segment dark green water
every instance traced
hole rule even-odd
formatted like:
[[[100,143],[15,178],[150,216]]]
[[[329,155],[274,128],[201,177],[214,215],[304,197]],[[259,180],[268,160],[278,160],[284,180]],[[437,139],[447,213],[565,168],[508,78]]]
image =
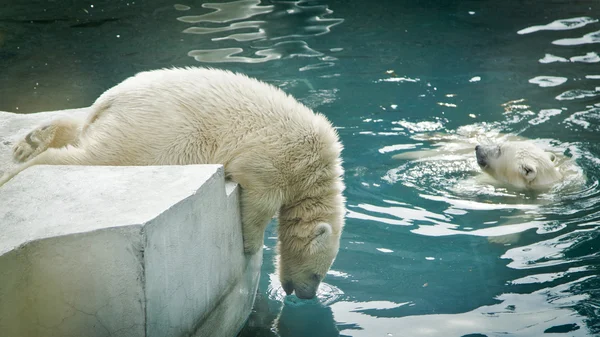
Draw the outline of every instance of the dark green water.
[[[273,269],[275,226],[268,228],[264,265],[255,309],[241,336],[537,336],[595,336],[600,334],[599,261],[600,190],[598,182],[600,159],[600,5],[599,1],[365,1],[239,1],[202,7],[200,1],[74,1],[69,3],[13,0],[0,7],[0,110],[29,112],[86,106],[108,88],[139,71],[161,67],[203,65],[242,71],[281,87],[312,108],[327,115],[338,128],[344,146],[348,215],[340,253],[320,290],[319,302],[295,303],[285,299]],[[478,172],[474,154],[437,161],[395,161],[390,156],[429,145],[420,136],[433,132],[453,133],[464,126],[495,132],[516,133],[573,158],[588,178],[582,188],[559,190],[537,197],[494,188],[465,185]]]

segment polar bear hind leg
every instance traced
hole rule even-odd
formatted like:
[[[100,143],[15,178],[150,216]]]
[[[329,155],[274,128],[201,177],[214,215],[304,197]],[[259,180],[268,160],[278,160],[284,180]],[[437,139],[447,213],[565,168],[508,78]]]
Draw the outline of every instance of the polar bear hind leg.
[[[0,179],[0,186],[4,185],[7,182],[22,171],[34,165],[99,165],[88,152],[84,149],[70,145],[65,146],[67,147],[55,148],[49,148],[13,170],[5,173]]]
[[[23,163],[37,156],[49,148],[60,148],[69,145],[74,145],[78,141],[81,128],[81,123],[77,121],[68,119],[57,119],[48,124],[36,128],[29,133],[13,147],[13,159],[17,162]]]

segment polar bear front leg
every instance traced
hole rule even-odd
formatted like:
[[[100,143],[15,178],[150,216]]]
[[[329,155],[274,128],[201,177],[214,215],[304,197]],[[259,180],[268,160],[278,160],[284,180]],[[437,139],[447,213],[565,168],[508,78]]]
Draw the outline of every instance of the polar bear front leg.
[[[271,219],[275,214],[279,206],[273,199],[259,193],[253,193],[242,188],[241,191],[241,212],[244,248],[244,253],[250,255],[256,254],[262,249],[264,241],[264,233],[267,226]]]
[[[38,127],[30,132],[20,141],[13,147],[13,159],[17,162],[25,162],[35,157],[49,148],[58,148],[77,143],[81,126],[81,123],[74,120],[64,119],[53,120],[51,124]]]

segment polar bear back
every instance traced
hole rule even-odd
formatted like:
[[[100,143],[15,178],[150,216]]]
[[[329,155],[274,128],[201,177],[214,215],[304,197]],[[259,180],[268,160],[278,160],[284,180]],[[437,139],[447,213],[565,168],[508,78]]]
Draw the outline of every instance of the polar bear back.
[[[299,183],[296,189],[318,178],[314,173],[326,167],[331,178],[340,174],[339,159],[341,149],[336,132],[325,117],[312,111],[278,88],[243,75],[221,70],[202,68],[174,68],[139,73],[107,91],[99,97],[92,107],[93,112],[84,130],[81,142],[104,151],[101,164],[130,165],[200,164],[224,164],[227,175],[235,175],[238,171],[254,172],[269,177],[271,189],[274,184],[289,187],[294,183]],[[253,175],[247,173],[240,176],[240,180]],[[243,185],[253,181],[237,181]]]

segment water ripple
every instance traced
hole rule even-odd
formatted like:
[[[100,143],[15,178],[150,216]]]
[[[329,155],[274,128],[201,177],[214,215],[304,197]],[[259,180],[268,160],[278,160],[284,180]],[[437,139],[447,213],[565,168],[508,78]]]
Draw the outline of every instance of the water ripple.
[[[213,63],[231,62],[250,63],[260,63],[281,59],[292,58],[298,56],[319,58],[318,62],[301,67],[299,71],[316,70],[333,66],[337,58],[325,54],[309,47],[306,41],[298,40],[301,38],[318,36],[329,33],[332,27],[343,22],[343,19],[327,17],[333,13],[326,5],[311,4],[300,1],[290,2],[276,2],[271,5],[260,5],[260,0],[242,0],[225,3],[205,3],[201,7],[217,10],[210,13],[200,15],[179,17],[178,20],[182,22],[205,25],[189,27],[182,33],[210,37],[210,42],[220,42],[235,41],[234,46],[209,49],[194,49],[187,54],[200,62]],[[206,25],[211,23],[228,24],[223,26]]]
[[[557,20],[545,25],[541,25],[529,27],[518,31],[517,33],[522,35],[544,30],[567,30],[576,29],[584,26],[589,24],[598,22],[599,20],[588,17],[576,17],[578,18],[563,19]]]
[[[562,113],[562,109],[542,109],[538,114],[538,116],[528,121],[529,124],[536,125],[543,123],[547,121],[553,116],[554,116],[558,115]]]
[[[271,48],[267,48],[256,51],[252,54],[258,57],[238,56],[234,56],[244,52],[243,48],[228,48],[201,50],[192,50],[187,54],[200,62],[216,63],[229,62],[252,63],[261,63],[281,58],[285,56],[290,58],[295,57],[315,57],[323,54],[308,47],[306,43],[302,41],[288,41],[274,44]]]
[[[586,34],[581,37],[577,38],[569,38],[556,40],[551,43],[556,44],[554,45],[570,46],[586,44],[591,44],[600,43],[600,31],[597,31]]]
[[[577,126],[583,129],[587,129],[593,126],[596,130],[600,129],[598,124],[600,121],[600,105],[598,106],[590,107],[589,109],[573,113],[573,114],[564,120],[564,123],[568,124],[572,127]]]
[[[586,323],[587,317],[577,312],[575,308],[589,299],[590,295],[583,293],[580,289],[584,284],[595,281],[598,277],[586,276],[567,283],[538,290],[529,294],[511,293],[501,294],[495,298],[499,303],[480,307],[468,312],[449,314],[414,315],[398,317],[389,312],[401,311],[404,306],[415,305],[411,303],[396,303],[387,301],[355,302],[340,301],[331,305],[336,321],[343,323],[339,328],[344,335],[350,335],[358,337],[383,336],[428,336],[432,337],[451,336],[474,336],[478,335],[495,336],[505,335],[516,336],[541,336],[551,332],[565,332],[571,337],[592,336]]]
[[[177,20],[188,23],[212,22],[215,23],[225,23],[237,20],[246,19],[260,14],[269,13],[273,10],[274,6],[270,5],[264,6],[257,6],[260,4],[260,0],[240,0],[224,3],[205,3],[201,5],[203,8],[214,9],[217,11],[201,15],[191,16],[185,16],[177,18]]]
[[[600,62],[600,56],[595,52],[589,52],[584,55],[580,56],[574,56],[570,58],[570,61],[573,62],[592,63],[595,63]]]
[[[600,56],[595,52],[589,52],[584,55],[577,56],[573,56],[568,59],[563,57],[557,56],[550,54],[546,54],[543,58],[538,61],[544,64],[558,62],[572,62],[591,63],[595,63],[600,62]]]
[[[579,89],[575,89],[566,91],[555,97],[555,99],[560,101],[567,100],[573,100],[591,97],[595,97],[599,95],[600,95],[600,89],[598,88],[591,90]]]
[[[239,42],[242,41],[250,41],[258,39],[262,39],[266,38],[266,34],[264,30],[260,29],[260,25],[265,21],[248,21],[244,22],[237,22],[225,27],[207,28],[209,27],[191,27],[184,30],[183,33],[192,34],[211,34],[230,31],[234,30],[250,28],[255,28],[257,32],[247,33],[233,34],[229,36],[214,38],[213,37],[213,41],[232,39]]]
[[[598,229],[600,223],[588,224],[594,228],[579,229],[548,240],[533,243],[533,244],[508,250],[501,258],[512,260],[507,266],[515,269],[527,269],[554,266],[592,260],[599,263],[600,253],[592,248],[587,253],[569,254],[572,250],[579,249],[587,243],[590,247],[593,247],[593,242],[599,237]]]
[[[340,299],[344,294],[344,292],[338,288],[334,286],[324,282],[322,282],[317,292],[317,297],[320,303],[324,305],[328,305]],[[268,295],[270,299],[275,301],[282,302],[287,298],[292,299],[296,297],[292,295],[291,297],[286,295],[282,287],[278,277],[276,273],[270,273],[269,276],[269,283],[267,291]],[[349,276],[345,274],[343,275],[339,275],[339,277],[346,278]],[[337,274],[333,273],[329,276],[338,276]]]
[[[535,274],[526,276],[515,280],[509,281],[509,284],[513,285],[528,284],[537,284],[552,282],[559,280],[566,277],[571,277],[575,273],[587,272],[594,269],[588,266],[582,266],[580,267],[572,267],[565,271],[561,272],[551,273]]]
[[[567,81],[567,77],[545,76],[538,76],[529,80],[529,83],[537,84],[541,87],[552,87],[560,85],[566,82]]]

